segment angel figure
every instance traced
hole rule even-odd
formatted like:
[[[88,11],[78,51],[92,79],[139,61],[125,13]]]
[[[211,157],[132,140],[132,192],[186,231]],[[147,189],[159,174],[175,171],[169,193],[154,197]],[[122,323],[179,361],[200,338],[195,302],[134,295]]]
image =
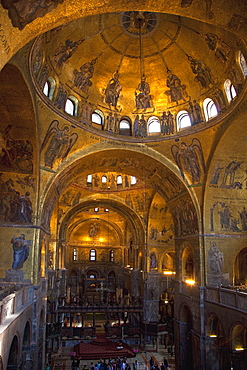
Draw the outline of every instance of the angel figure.
[[[79,45],[81,45],[84,40],[85,39],[81,39],[77,41],[72,41],[69,39],[68,38],[65,42],[65,45],[61,44],[59,46],[55,52],[53,58],[56,63],[58,67],[61,67],[67,59],[69,59],[77,50]]]
[[[201,144],[198,139],[194,138],[192,141],[191,145],[187,145],[184,141],[183,143],[182,141],[180,149],[177,145],[173,145],[171,149],[174,158],[180,170],[181,175],[184,179],[184,171],[189,172],[192,178],[192,184],[199,182],[201,177],[202,171],[203,170],[204,174],[206,170],[205,163]]]
[[[49,143],[45,152],[44,155],[45,166],[52,169],[55,160],[61,158],[62,162],[65,159],[73,145],[74,145],[78,138],[77,133],[69,134],[69,126],[66,125],[61,129],[58,128],[59,123],[57,120],[53,120],[50,125],[44,140],[41,147],[42,151],[49,141]]]

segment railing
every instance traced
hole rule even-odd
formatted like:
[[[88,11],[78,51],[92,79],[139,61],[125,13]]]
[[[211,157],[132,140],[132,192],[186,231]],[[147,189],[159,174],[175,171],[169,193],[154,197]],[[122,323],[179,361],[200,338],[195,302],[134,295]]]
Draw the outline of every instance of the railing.
[[[43,280],[42,284],[38,286],[34,285],[15,286],[7,283],[1,286],[0,303],[0,325],[4,325],[7,320],[11,319],[11,315],[16,315],[29,305],[31,305],[37,296],[44,296],[46,293],[44,289],[42,289],[43,285]]]
[[[31,302],[31,298],[33,295],[33,287],[31,286],[25,286],[18,290],[10,294],[9,294],[0,301],[0,324],[3,325],[6,321],[8,319],[13,315],[19,312],[23,307],[24,306]]]
[[[203,292],[204,301],[217,304],[225,307],[229,307],[235,309],[240,310],[247,313],[247,292],[246,287],[242,286],[241,287],[237,286],[211,286],[201,287],[196,285],[192,286],[184,282],[179,282],[179,293],[188,297],[191,297],[197,294],[199,299],[200,292],[204,291]]]
[[[90,313],[119,312],[124,312],[141,313],[143,310],[143,305],[138,304],[136,305],[124,305],[126,304],[120,305],[113,305],[101,303],[98,304],[94,303],[95,304],[79,305],[80,304],[72,305],[59,305],[57,309],[56,308],[56,312],[63,313]]]
[[[61,333],[60,335],[63,340],[68,339],[78,339],[78,338],[86,340],[90,340],[94,338],[95,337],[96,329],[95,327],[65,327],[61,328]],[[134,338],[139,338],[140,336],[140,329],[139,327],[127,326],[121,326],[117,327],[111,327],[107,328],[106,333],[107,337],[110,338],[120,338],[125,337]]]
[[[247,293],[241,290],[237,287],[225,287],[219,286],[221,287],[207,287],[205,290],[205,301],[206,301],[219,304],[225,306],[237,309],[237,310],[241,310],[247,313]]]

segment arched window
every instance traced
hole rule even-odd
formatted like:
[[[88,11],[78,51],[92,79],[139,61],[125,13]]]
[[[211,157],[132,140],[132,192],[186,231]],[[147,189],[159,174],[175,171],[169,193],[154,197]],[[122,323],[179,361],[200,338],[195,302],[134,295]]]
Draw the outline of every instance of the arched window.
[[[246,348],[247,342],[247,336],[246,327],[242,324],[236,324],[232,330],[232,341],[231,346],[233,350],[238,351],[242,351]]]
[[[131,124],[129,120],[130,119],[124,118],[122,119],[121,120],[119,124],[119,133],[122,135],[131,136]]]
[[[112,250],[110,250],[110,255],[109,256],[110,262],[114,262],[114,251]]]
[[[135,176],[131,176],[130,179],[130,181],[131,185],[135,185],[137,181]]]
[[[55,81],[53,77],[49,77],[45,83],[43,90],[44,95],[46,95],[51,101],[53,98],[56,85]]]
[[[240,67],[245,78],[247,75],[247,65],[246,60],[242,52],[240,50],[238,58]]]
[[[123,176],[119,175],[117,177],[117,185],[122,185],[122,177]]]
[[[155,116],[153,116],[148,119],[148,132],[149,134],[153,134],[160,133],[161,131],[161,127],[159,119]]]
[[[66,101],[65,106],[65,112],[73,116],[77,116],[78,114],[78,99],[72,96],[69,96]]]
[[[104,122],[104,117],[103,113],[99,110],[95,110],[92,114],[91,121],[92,119],[92,123],[103,126]]]
[[[180,130],[184,128],[190,127],[191,125],[191,121],[188,112],[185,110],[181,110],[183,111],[179,111],[176,118],[177,120],[177,124],[178,130]]]
[[[104,175],[102,177],[102,184],[106,184],[107,182],[107,177],[108,176]]]
[[[233,85],[232,84],[230,79],[227,79],[224,84],[224,86],[227,98],[229,103],[237,96],[236,91]]]
[[[110,290],[110,291],[114,292],[115,291],[116,283],[116,279],[115,274],[112,270],[108,275],[107,280],[107,285]]]
[[[86,274],[87,278],[93,279],[97,279],[98,277],[98,272],[96,270],[92,269],[88,270]]]
[[[92,174],[89,174],[87,177],[87,182],[88,184],[92,184],[93,177]]]
[[[73,251],[73,261],[77,261],[78,259],[78,252],[77,248],[74,248]]]
[[[90,251],[89,260],[92,261],[96,261],[96,250],[95,249],[91,249]]]
[[[218,111],[216,106],[213,100],[209,98],[206,98],[203,103],[204,115],[205,113],[206,121],[207,121],[214,117],[218,115]]]

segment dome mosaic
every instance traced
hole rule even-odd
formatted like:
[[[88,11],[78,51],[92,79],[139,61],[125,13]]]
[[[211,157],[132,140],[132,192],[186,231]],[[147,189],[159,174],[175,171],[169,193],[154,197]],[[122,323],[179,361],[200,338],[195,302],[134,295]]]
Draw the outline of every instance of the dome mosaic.
[[[221,112],[226,112],[230,102],[241,93],[246,72],[246,52],[241,40],[232,33],[198,21],[173,15],[149,12],[129,12],[109,13],[86,17],[73,21],[66,25],[53,29],[36,40],[32,50],[31,64],[35,85],[47,97],[46,101],[56,109],[66,112],[75,117],[78,123],[102,128],[108,132],[143,138],[149,135],[148,126],[151,122],[154,128],[150,133],[168,135],[175,134],[184,126],[178,121],[187,117],[188,126],[203,123]],[[203,110],[203,104],[208,98],[210,112],[207,116]]]

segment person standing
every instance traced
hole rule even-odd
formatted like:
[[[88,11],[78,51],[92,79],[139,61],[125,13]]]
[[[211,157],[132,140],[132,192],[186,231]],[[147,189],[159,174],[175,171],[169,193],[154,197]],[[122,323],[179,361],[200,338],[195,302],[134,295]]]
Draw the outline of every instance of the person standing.
[[[165,356],[163,362],[167,369],[168,365],[169,367],[168,363],[167,358],[166,360]]]

